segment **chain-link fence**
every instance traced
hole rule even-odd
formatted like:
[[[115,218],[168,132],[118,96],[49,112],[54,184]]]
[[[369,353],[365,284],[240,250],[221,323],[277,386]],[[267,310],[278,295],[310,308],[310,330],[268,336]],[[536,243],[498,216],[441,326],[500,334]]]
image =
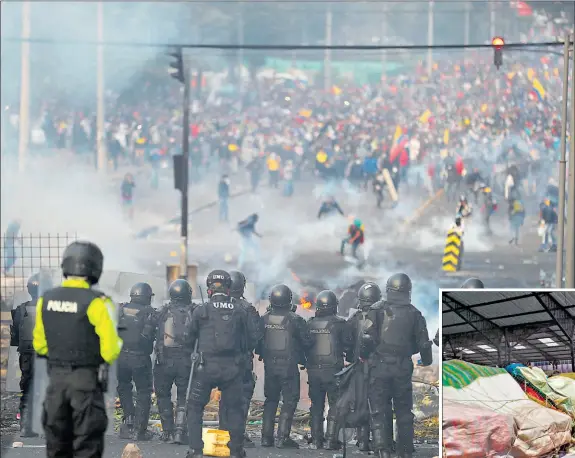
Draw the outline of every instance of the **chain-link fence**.
[[[63,250],[72,242],[77,239],[77,235],[73,233],[43,234],[34,234],[30,233],[16,236],[10,235],[4,235],[0,240],[0,259],[2,266],[2,274],[0,278],[0,292],[4,307],[11,308],[17,294],[25,290],[27,278],[43,269],[59,272]]]

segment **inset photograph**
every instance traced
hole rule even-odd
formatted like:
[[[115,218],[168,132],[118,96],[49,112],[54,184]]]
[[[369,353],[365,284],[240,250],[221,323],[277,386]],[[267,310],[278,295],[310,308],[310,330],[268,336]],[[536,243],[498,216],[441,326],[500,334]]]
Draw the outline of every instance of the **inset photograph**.
[[[498,457],[545,457],[558,456],[575,458],[572,430],[575,424],[575,357],[573,345],[575,330],[575,290],[467,290],[441,290],[442,312],[442,437],[442,456],[473,458]]]

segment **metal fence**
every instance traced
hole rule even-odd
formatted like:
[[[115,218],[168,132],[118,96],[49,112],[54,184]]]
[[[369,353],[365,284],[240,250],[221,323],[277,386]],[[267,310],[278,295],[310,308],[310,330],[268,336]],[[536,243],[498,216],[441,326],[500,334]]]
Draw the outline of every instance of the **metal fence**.
[[[61,257],[64,250],[69,244],[77,239],[77,234],[73,233],[55,234],[34,234],[30,233],[16,236],[3,236],[0,240],[0,257],[2,272],[0,276],[0,294],[6,306],[10,307],[15,294],[24,290],[28,278],[42,269],[47,269],[53,271],[60,271]]]

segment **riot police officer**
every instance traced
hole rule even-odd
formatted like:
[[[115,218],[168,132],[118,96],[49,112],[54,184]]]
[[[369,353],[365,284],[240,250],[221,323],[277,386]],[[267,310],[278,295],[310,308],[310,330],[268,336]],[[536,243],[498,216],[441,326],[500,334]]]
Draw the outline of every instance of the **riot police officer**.
[[[335,419],[335,404],[337,400],[338,391],[335,381],[334,375],[344,367],[345,337],[345,320],[337,315],[338,299],[332,291],[327,290],[319,293],[316,298],[316,314],[307,322],[312,338],[313,344],[306,353],[306,367],[308,374],[309,394],[311,402],[310,414],[311,418],[311,432],[313,444],[318,450],[324,447],[323,415],[327,395],[329,407],[325,437],[327,450],[335,450],[339,448],[338,439],[338,430]]]
[[[248,349],[255,345],[254,337],[255,333],[245,309],[230,297],[232,282],[230,275],[222,270],[214,270],[207,276],[208,302],[194,310],[188,328],[188,342],[190,346],[197,345],[198,365],[193,376],[188,402],[188,423],[189,445],[188,458],[202,458],[204,444],[202,438],[203,411],[210,399],[211,389],[218,387],[227,410],[228,429],[230,434],[229,448],[231,458],[243,458],[244,454],[243,444],[245,431],[245,423],[243,401],[241,394],[243,379],[247,367],[245,355]]]
[[[372,282],[367,282],[359,288],[357,295],[358,303],[357,307],[358,309],[349,319],[346,324],[346,344],[349,348],[347,355],[348,362],[355,362],[358,360],[362,334],[373,324],[368,318],[368,313],[372,305],[381,300],[382,294],[378,285]],[[370,425],[368,423],[357,429],[357,444],[360,451],[370,452]],[[387,407],[391,410],[391,404]]]
[[[304,319],[291,311],[293,294],[291,290],[285,285],[278,285],[273,287],[269,297],[271,308],[263,317],[264,327],[264,337],[257,352],[262,358],[264,362],[264,394],[265,398],[263,415],[261,444],[265,447],[270,447],[274,445],[273,437],[276,411],[281,397],[283,402],[278,423],[277,440],[277,448],[299,448],[298,444],[290,438],[291,429],[293,418],[300,396],[300,379],[298,364],[302,359],[304,353],[312,344],[311,334]]]
[[[462,284],[461,288],[464,289],[481,289],[485,288],[484,284],[480,279],[472,277],[468,279]]]
[[[91,287],[98,283],[103,269],[103,254],[95,244],[88,242],[74,242],[65,249],[61,266],[64,278],[62,286],[46,291],[37,301],[35,327],[33,333],[33,346],[38,356],[47,358],[49,381],[43,407],[42,422],[46,438],[47,457],[72,456],[103,457],[104,437],[108,423],[104,394],[107,389],[107,367],[117,359],[122,347],[122,341],[117,332],[117,309],[109,297]]]
[[[191,313],[195,306],[192,302],[193,291],[189,283],[183,279],[177,279],[169,287],[169,303],[165,305],[158,311],[155,320],[157,324],[157,331],[155,347],[154,384],[162,427],[161,441],[168,441],[173,438],[175,443],[180,444],[185,442],[187,434],[186,425],[186,392],[190,375],[192,350],[186,344],[186,327]],[[174,412],[171,397],[172,384],[177,385],[176,420],[174,425]]]
[[[13,323],[10,328],[10,346],[16,346],[19,354],[19,365],[21,373],[20,384],[21,395],[19,408],[20,418],[20,437],[37,437],[37,434],[33,432],[33,400],[29,402],[29,400],[33,394],[34,359],[33,336],[36,314],[36,305],[39,293],[39,275],[35,274],[28,279],[27,286],[27,290],[31,297],[31,300],[24,302],[11,311]]]
[[[254,346],[248,349],[246,353],[246,368],[242,380],[243,412],[245,421],[247,421],[251,400],[254,392],[256,379],[253,370],[253,352],[256,346],[263,337],[263,322],[258,312],[252,304],[243,298],[246,284],[246,279],[242,272],[236,271],[230,271],[231,283],[230,294],[234,303],[244,308],[251,323],[252,328],[256,330],[254,337]],[[219,428],[225,430],[229,430],[228,426],[229,424],[227,417],[227,406],[224,401],[220,400],[219,407]],[[244,448],[252,448],[256,446],[246,434],[244,438]]]
[[[151,302],[154,295],[151,286],[147,283],[137,283],[130,289],[130,303],[120,305],[120,311],[119,326],[121,330],[120,335],[124,343],[118,362],[117,371],[118,385],[117,389],[124,416],[124,421],[120,428],[120,438],[129,439],[133,435],[135,440],[148,440],[147,429],[151,404],[151,397],[153,385],[151,354],[153,350],[153,343],[155,335],[155,329],[152,323],[154,312]],[[134,406],[132,380],[136,389],[136,406]]]
[[[365,333],[372,339],[374,351],[369,358],[370,381],[369,392],[370,410],[372,421],[374,447],[382,458],[391,458],[393,431],[388,429],[391,422],[386,417],[391,414],[384,406],[392,400],[397,424],[397,453],[399,458],[411,458],[413,453],[414,418],[413,413],[412,382],[413,366],[412,355],[420,353],[423,367],[432,365],[432,350],[425,319],[419,310],[411,304],[411,296],[412,286],[410,278],[403,272],[390,277],[386,284],[387,300],[373,304],[367,318],[374,323]]]

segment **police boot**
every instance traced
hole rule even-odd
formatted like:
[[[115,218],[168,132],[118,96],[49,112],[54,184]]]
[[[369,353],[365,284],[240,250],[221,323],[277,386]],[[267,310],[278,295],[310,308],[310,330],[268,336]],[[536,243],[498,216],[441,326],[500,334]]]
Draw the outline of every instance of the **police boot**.
[[[297,449],[299,448],[299,444],[289,437],[290,435],[294,412],[281,412],[278,423],[278,427],[276,447],[279,448],[286,448]]]
[[[255,448],[256,446],[255,444],[248,435],[247,432],[244,436],[244,440],[243,445],[244,448]]]
[[[324,444],[323,423],[323,418],[316,416],[312,416],[311,421],[311,425],[312,447],[316,449],[322,449]]]
[[[384,450],[384,429],[382,425],[373,424],[373,443],[374,449],[377,453],[379,458],[391,458],[391,453]]]
[[[175,432],[173,442],[175,444],[181,445],[182,444],[187,444],[187,432],[186,411],[185,407],[178,407],[176,411]]]
[[[363,452],[367,452],[371,451],[370,436],[370,426],[362,426],[357,429],[357,433],[358,437],[357,443],[359,450]]]
[[[191,449],[187,451],[186,458],[203,458],[203,451],[201,450],[195,450]]]
[[[134,430],[133,439],[137,441],[147,441],[151,440],[152,436],[147,430],[149,419],[150,403],[143,402],[144,405],[138,404],[136,408],[136,412],[134,424]]]
[[[273,405],[265,405],[264,407],[262,423],[262,436],[261,443],[262,447],[274,447],[274,436],[275,418],[277,406]]]
[[[160,416],[162,428],[162,433],[160,437],[160,441],[166,442],[170,441],[173,435],[174,429],[174,425],[173,410],[165,410],[160,412]]]
[[[328,418],[326,430],[326,436],[325,434],[326,441],[325,450],[340,450],[341,444],[338,438],[339,428],[334,418]]]
[[[29,408],[24,408],[21,413],[20,420],[20,438],[31,438],[38,437],[38,434],[33,431],[33,419],[32,410]]]
[[[119,433],[119,437],[122,439],[131,439],[133,435],[134,425],[134,416],[130,415],[126,415],[128,416],[125,416],[121,425],[120,424]]]

